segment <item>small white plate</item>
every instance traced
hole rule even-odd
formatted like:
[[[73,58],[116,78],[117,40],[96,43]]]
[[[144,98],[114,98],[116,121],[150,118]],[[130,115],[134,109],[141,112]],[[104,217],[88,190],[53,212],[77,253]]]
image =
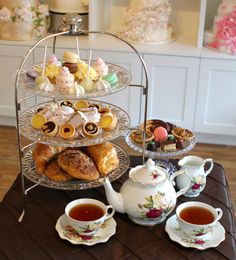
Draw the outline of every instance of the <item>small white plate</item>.
[[[180,228],[177,221],[176,215],[174,215],[168,219],[166,223],[165,229],[169,236],[171,240],[172,240],[176,242],[185,247],[190,247],[195,248],[200,250],[204,250],[208,248],[215,247],[217,247],[221,242],[225,240],[225,230],[223,226],[218,222],[218,223],[216,227],[211,234],[204,239],[203,238],[197,239],[192,239],[187,236]]]
[[[101,229],[93,236],[84,236],[80,235],[69,225],[67,223],[65,214],[63,214],[58,220],[55,227],[61,239],[67,240],[71,243],[76,245],[80,244],[85,245],[90,245],[88,246],[94,245],[98,243],[102,243],[108,241],[108,240],[111,236],[115,234],[116,230],[116,222],[113,217],[104,222]]]

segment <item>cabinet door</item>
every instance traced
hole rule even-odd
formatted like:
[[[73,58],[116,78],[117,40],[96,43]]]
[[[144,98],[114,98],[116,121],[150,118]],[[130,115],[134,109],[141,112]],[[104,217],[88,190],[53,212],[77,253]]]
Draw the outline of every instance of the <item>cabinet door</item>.
[[[195,131],[203,133],[220,134],[228,135],[232,135],[236,136],[236,101],[235,97],[236,93],[236,61],[232,61],[209,59],[202,59],[201,64],[199,83],[199,87],[197,99],[196,115],[195,126]]]
[[[144,55],[144,59],[146,63],[149,74],[148,114],[147,114],[149,119],[153,118],[160,119],[174,123],[177,125],[191,129],[193,128],[197,89],[199,65],[199,58],[153,55]]]
[[[14,75],[18,69],[23,59],[29,48],[28,47],[18,46],[0,45],[0,61],[1,59],[0,68],[1,73],[0,82],[0,89],[1,93],[0,98],[0,124],[5,125],[15,125],[15,79]],[[33,56],[32,58],[32,54],[27,61],[27,64],[32,64]]]
[[[121,108],[126,111],[129,115],[131,119],[131,126],[137,126],[140,122],[141,99],[142,97],[142,89],[138,87],[127,87],[127,88],[119,92],[99,99],[113,104]],[[132,83],[135,84],[141,85],[141,73],[142,69],[141,63],[136,55],[132,53],[126,53],[102,51],[93,51],[92,56],[93,59],[100,57],[106,62],[114,63],[123,67],[127,69],[131,73],[132,77]]]

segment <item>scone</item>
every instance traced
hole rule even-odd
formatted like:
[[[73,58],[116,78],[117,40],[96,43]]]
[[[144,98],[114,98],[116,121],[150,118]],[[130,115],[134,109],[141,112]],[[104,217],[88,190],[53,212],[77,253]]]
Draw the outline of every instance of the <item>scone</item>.
[[[49,179],[57,182],[68,181],[74,179],[74,178],[61,168],[59,166],[56,158],[47,163],[47,164],[43,172],[43,174],[49,178]]]
[[[87,153],[92,159],[95,163],[101,175],[106,175],[112,171],[113,170],[117,168],[119,164],[119,160],[115,148],[111,143],[107,142],[105,143],[104,143],[92,146],[88,146],[87,149],[86,147]]]
[[[94,163],[91,158],[78,149],[69,148],[65,150],[65,151],[58,155],[57,160],[59,166],[66,171],[70,175],[74,177],[74,178],[86,180],[90,181],[91,180],[95,180],[99,178],[99,173]]]

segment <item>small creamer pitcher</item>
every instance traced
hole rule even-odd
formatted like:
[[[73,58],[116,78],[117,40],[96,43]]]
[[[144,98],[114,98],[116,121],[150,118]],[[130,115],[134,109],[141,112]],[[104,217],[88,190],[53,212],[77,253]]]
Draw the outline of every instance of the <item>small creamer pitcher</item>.
[[[200,157],[196,156],[186,156],[178,162],[178,164],[181,168],[181,170],[185,171],[191,178],[191,183],[190,187],[186,193],[185,192],[184,196],[191,197],[197,197],[200,193],[205,187],[206,183],[206,178],[209,173],[210,173],[214,166],[213,159],[210,158],[204,159]],[[177,176],[176,181],[178,188],[181,189],[187,185],[188,179],[189,178],[186,174],[182,174],[182,175]],[[205,165],[208,161],[210,163],[209,167],[205,172]]]

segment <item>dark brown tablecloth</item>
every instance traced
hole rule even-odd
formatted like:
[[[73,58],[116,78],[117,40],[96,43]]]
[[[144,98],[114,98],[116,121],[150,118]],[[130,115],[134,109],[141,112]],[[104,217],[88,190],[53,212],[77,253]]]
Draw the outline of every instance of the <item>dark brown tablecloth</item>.
[[[117,229],[116,234],[109,239],[106,243],[97,244],[93,246],[77,245],[73,245],[66,241],[60,239],[55,229],[55,225],[58,218],[64,213],[64,209],[67,203],[72,200],[78,198],[89,197],[97,199],[107,203],[103,187],[89,190],[68,191],[54,190],[39,186],[30,191],[27,197],[27,210],[22,223],[18,223],[18,218],[21,212],[22,198],[20,175],[16,180],[4,198],[0,205],[0,259],[3,260],[7,259],[34,260],[54,259],[58,260],[63,259],[138,259],[168,259],[172,260],[183,259],[202,259],[207,260],[228,259],[232,260],[236,259],[236,237],[234,213],[228,187],[223,168],[220,164],[215,163],[213,170],[207,178],[207,186],[200,196],[195,199],[191,199],[182,197],[178,199],[178,203],[185,201],[194,200],[203,201],[208,203],[215,207],[220,207],[224,213],[220,222],[224,227],[226,231],[226,239],[218,247],[209,249],[202,251],[191,248],[184,248],[177,243],[170,240],[168,234],[164,231],[165,223],[151,227],[140,226],[130,221],[126,214],[122,214],[116,213],[114,217],[117,223]],[[112,183],[116,190],[119,190],[121,185],[127,178],[127,172],[121,178]],[[131,157],[131,165],[135,165],[142,162],[139,157]],[[31,185],[28,180],[26,184]]]

